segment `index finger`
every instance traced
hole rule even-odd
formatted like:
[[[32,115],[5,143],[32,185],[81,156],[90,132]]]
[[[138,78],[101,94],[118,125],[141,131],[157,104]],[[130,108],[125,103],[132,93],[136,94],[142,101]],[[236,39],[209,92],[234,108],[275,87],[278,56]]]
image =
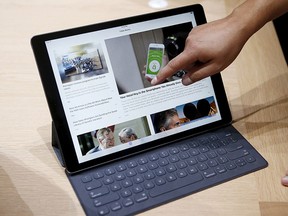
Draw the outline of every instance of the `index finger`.
[[[152,79],[151,84],[154,85],[162,83],[164,80],[170,77],[176,73],[178,71],[182,69],[184,69],[192,65],[192,64],[197,60],[193,58],[193,56],[187,54],[184,49],[184,51],[170,61],[169,61],[167,65],[160,70],[156,77]]]

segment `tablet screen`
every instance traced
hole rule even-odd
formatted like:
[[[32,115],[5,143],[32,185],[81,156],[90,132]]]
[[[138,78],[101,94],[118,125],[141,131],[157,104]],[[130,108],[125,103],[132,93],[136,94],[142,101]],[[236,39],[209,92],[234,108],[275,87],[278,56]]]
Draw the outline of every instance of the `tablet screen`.
[[[183,134],[193,130],[222,120],[221,106],[213,86],[213,81],[210,77],[188,86],[182,86],[181,77],[186,73],[182,69],[159,85],[151,86],[150,81],[167,62],[183,51],[186,39],[190,31],[198,25],[194,11],[186,8],[183,12],[151,19],[147,19],[136,21],[132,19],[110,27],[90,28],[82,33],[69,34],[56,38],[45,40],[45,45],[51,66],[53,77],[55,81],[65,117],[72,141],[71,145],[74,150],[79,164],[106,157],[110,155],[117,156],[117,153],[128,151],[132,149],[147,149],[151,143],[179,134]]]

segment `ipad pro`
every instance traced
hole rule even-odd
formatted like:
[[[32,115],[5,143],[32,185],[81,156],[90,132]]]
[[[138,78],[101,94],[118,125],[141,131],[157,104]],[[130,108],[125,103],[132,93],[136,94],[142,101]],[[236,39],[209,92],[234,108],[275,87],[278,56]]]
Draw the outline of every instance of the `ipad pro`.
[[[41,79],[53,122],[54,132],[67,175],[87,215],[131,215],[179,198],[268,166],[266,161],[231,124],[231,114],[220,74],[212,76],[188,86],[182,86],[181,77],[185,74],[185,70],[180,70],[160,85],[151,86],[150,81],[166,63],[183,51],[188,33],[199,25],[206,23],[204,11],[200,4],[183,7],[60,31],[38,35],[32,38],[31,42]]]

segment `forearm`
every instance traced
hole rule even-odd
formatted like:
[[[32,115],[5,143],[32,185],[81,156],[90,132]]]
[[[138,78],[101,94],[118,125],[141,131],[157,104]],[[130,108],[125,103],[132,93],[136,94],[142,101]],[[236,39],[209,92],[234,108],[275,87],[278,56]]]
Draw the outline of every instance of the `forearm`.
[[[229,18],[233,20],[234,24],[236,21],[238,27],[244,35],[243,35],[246,39],[246,40],[261,28],[268,22],[280,16],[288,11],[288,0],[247,0],[242,4],[238,7],[234,9]]]
[[[230,15],[222,19],[198,26],[192,30],[187,38],[184,51],[174,58],[158,73],[157,77],[153,79],[151,83],[154,85],[160,83],[180,70],[185,70],[186,74],[182,79],[182,84],[187,85],[224,70],[227,66],[231,64],[238,55],[246,42],[250,37],[269,21],[285,13],[288,9],[288,0],[248,0],[233,10],[233,11]]]

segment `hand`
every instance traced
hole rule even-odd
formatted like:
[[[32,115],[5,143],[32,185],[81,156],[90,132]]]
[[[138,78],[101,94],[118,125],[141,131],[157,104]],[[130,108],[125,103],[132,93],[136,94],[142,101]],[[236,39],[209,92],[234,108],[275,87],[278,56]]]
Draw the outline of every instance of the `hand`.
[[[284,176],[281,180],[282,185],[287,186],[288,186],[288,169],[286,172],[286,176]]]
[[[190,33],[187,38],[184,50],[183,52],[173,59],[158,73],[157,77],[152,80],[153,85],[163,82],[166,78],[170,77],[178,71],[180,70],[184,70],[188,73],[182,78],[183,85],[188,85],[199,80],[220,72],[233,62],[239,53],[247,40],[249,36],[242,32],[234,18],[235,17],[229,16],[220,20],[219,20],[195,27]]]

